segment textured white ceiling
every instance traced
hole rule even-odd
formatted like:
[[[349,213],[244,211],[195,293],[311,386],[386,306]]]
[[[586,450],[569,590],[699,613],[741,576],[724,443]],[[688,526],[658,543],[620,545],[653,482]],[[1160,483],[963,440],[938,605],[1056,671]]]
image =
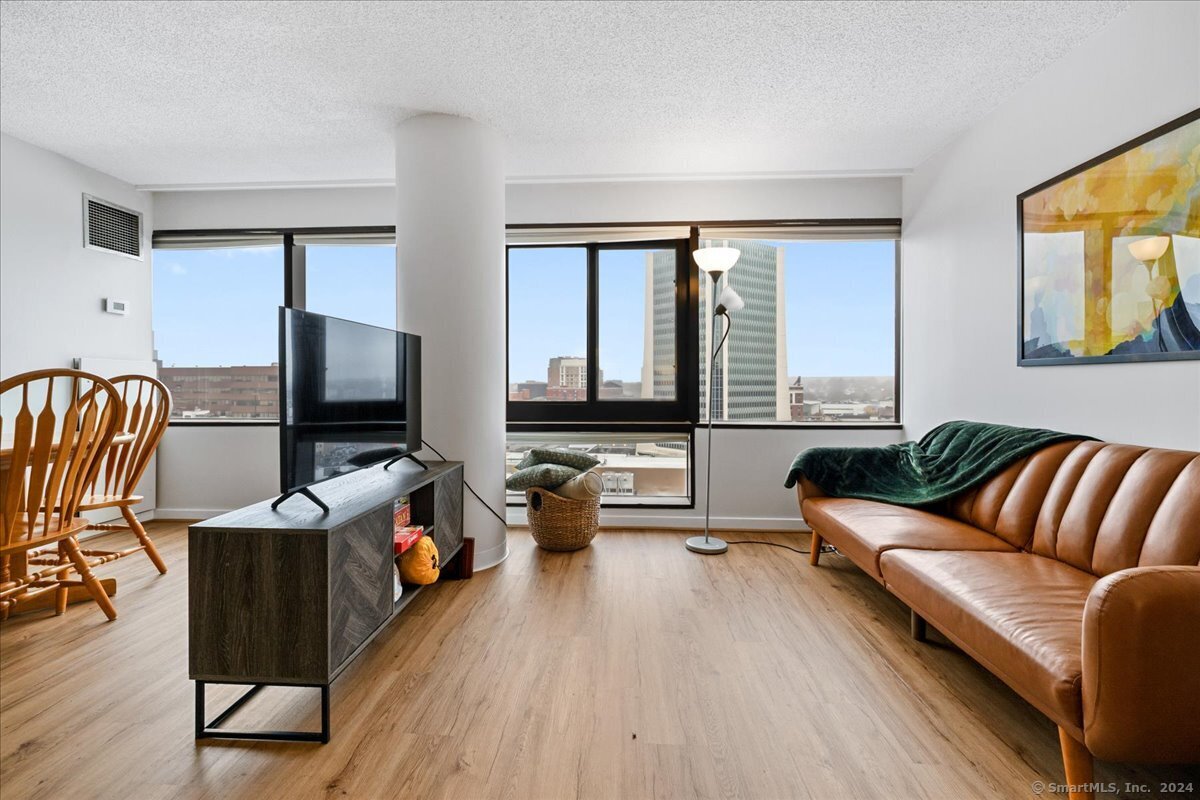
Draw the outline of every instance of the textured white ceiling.
[[[331,181],[389,178],[393,170],[392,131],[397,122],[422,110],[460,114],[488,122],[507,137],[510,176],[835,172],[910,169],[995,106],[1026,80],[1114,18],[1128,2],[734,2],[640,2],[3,2],[0,20],[0,129],[136,184]]]

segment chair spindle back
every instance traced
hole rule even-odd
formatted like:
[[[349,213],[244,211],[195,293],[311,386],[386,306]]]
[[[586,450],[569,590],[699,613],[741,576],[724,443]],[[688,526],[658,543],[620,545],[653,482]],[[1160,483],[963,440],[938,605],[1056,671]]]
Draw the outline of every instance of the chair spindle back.
[[[20,374],[0,382],[0,444],[6,452],[0,470],[0,550],[22,542],[50,539],[72,525],[76,510],[117,430],[121,398],[112,384],[98,376],[77,370],[51,369]]]
[[[102,468],[90,483],[88,495],[132,496],[167,428],[171,407],[171,396],[167,387],[160,381],[150,376],[132,374],[114,377],[109,381],[120,394],[120,413],[117,425],[118,432],[126,432],[134,435],[133,441],[110,448],[103,460]]]

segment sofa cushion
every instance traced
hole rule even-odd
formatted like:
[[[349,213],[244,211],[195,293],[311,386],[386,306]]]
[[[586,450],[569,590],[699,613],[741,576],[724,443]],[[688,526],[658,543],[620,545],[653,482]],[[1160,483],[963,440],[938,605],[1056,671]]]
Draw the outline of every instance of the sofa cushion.
[[[906,548],[922,550],[952,550],[1014,552],[1015,548],[996,536],[959,521],[921,510],[873,501],[844,498],[817,497],[804,499],[802,510],[806,522],[824,538],[877,580],[882,580],[878,558],[882,553],[893,548]]]
[[[1018,549],[1029,549],[1037,519],[1050,486],[1063,462],[1081,441],[1070,441],[1049,446],[1017,462],[977,487],[961,494],[947,502],[945,509],[948,515],[997,535]]]
[[[1083,442],[1070,453],[1056,474],[1039,513],[1031,549],[1036,554],[1056,559],[1101,576],[1136,566],[1195,565],[1200,559],[1200,526],[1194,523],[1200,516],[1200,453],[1091,442]]]
[[[532,448],[517,466],[518,471],[541,464],[554,464],[572,467],[580,471],[584,471],[600,464],[600,459],[582,451],[562,448]]]
[[[893,593],[1054,721],[1078,732],[1082,725],[1082,617],[1089,591],[1098,578],[1057,560],[1026,553],[964,552],[934,552],[911,550],[890,550],[880,558],[884,582]]]
[[[523,491],[527,489],[536,487],[553,489],[580,474],[580,470],[569,466],[554,464],[544,463],[524,468],[508,476],[505,484],[508,491]]]

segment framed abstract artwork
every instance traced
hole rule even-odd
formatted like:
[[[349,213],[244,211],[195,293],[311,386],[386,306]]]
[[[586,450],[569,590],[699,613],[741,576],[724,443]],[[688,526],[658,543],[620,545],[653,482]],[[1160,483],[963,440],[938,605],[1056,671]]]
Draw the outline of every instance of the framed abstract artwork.
[[[1017,196],[1020,282],[1018,362],[1019,366],[1200,359],[1200,113],[1200,108]]]

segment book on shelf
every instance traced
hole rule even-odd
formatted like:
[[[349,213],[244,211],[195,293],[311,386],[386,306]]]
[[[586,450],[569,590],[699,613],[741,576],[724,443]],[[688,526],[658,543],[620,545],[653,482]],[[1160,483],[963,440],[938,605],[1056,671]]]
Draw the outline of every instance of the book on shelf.
[[[424,526],[420,525],[411,525],[396,529],[394,536],[394,552],[397,556],[401,554],[411,547],[424,534],[425,530]]]
[[[408,496],[397,499],[393,503],[393,521],[394,527],[397,531],[411,525],[411,507]]]

